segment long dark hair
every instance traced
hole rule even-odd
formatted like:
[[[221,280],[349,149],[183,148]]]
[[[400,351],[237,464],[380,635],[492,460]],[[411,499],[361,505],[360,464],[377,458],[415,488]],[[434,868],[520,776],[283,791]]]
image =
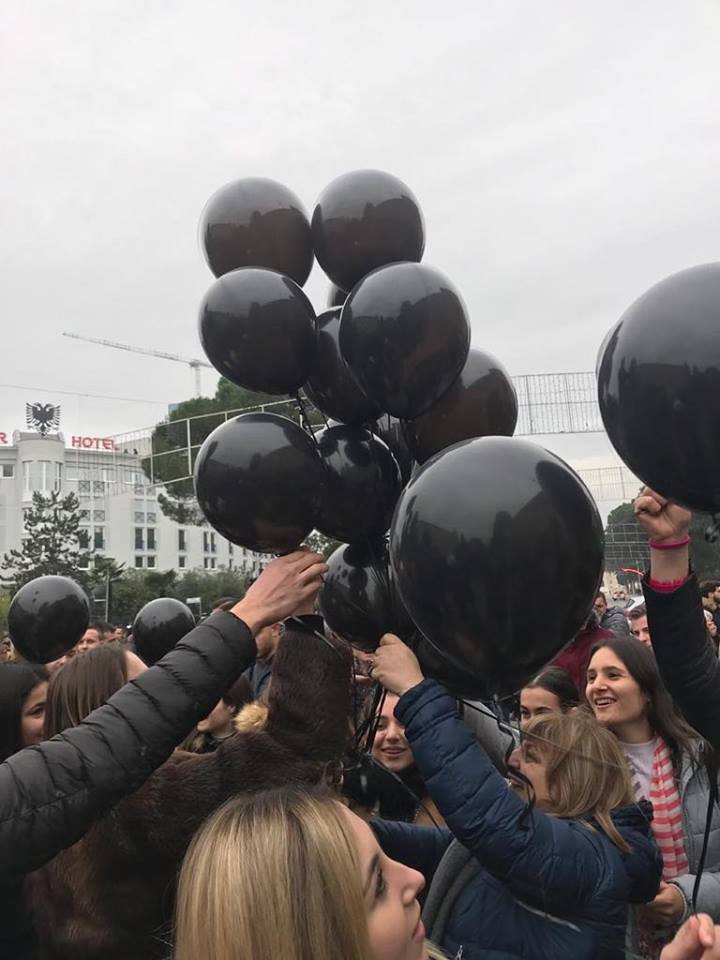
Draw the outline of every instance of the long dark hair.
[[[0,763],[22,749],[21,718],[23,703],[34,688],[47,680],[48,674],[43,666],[24,663],[0,662]]]
[[[623,663],[648,700],[647,718],[654,732],[660,735],[670,747],[676,774],[681,767],[683,754],[687,754],[695,761],[698,743],[704,743],[701,737],[687,722],[677,710],[671,697],[663,683],[654,654],[650,648],[634,638],[613,638],[604,641],[593,648],[590,659],[590,663],[596,652],[604,648],[610,649]]]
[[[127,661],[124,647],[117,642],[95,647],[73,658],[54,674],[49,684],[45,718],[45,735],[48,739],[71,727],[76,726],[94,710],[101,706],[127,682]]]
[[[557,697],[563,713],[579,705],[580,701],[580,695],[570,674],[563,668],[556,666],[550,666],[545,669],[532,680],[525,684],[524,689],[543,689]]]

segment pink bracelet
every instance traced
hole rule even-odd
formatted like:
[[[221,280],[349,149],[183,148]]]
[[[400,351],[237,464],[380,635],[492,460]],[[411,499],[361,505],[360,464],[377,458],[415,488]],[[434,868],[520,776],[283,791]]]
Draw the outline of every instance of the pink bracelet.
[[[678,549],[687,546],[690,542],[691,536],[687,535],[680,540],[667,542],[660,542],[652,540],[649,540],[649,548],[657,550],[669,550]]]
[[[659,581],[650,577],[647,581],[649,587],[654,591],[658,593],[668,593],[676,591],[688,581],[689,577],[674,581]]]

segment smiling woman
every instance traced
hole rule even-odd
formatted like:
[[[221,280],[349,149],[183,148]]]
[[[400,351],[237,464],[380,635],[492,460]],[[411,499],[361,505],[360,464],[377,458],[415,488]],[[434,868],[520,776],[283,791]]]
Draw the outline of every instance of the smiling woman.
[[[424,886],[422,874],[386,857],[369,827],[332,797],[307,793],[295,788],[283,788],[229,801],[204,825],[189,848],[180,875],[176,915],[174,960],[234,960],[239,950],[256,960],[335,960],[421,960],[442,955],[426,944],[417,896]]]

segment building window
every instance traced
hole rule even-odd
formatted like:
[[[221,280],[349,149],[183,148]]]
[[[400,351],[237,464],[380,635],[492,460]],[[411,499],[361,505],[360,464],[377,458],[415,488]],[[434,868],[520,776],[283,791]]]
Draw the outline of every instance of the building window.
[[[135,541],[135,549],[140,550],[144,549],[144,544],[143,529],[136,526],[134,533]]]
[[[63,468],[62,464],[56,462],[53,465],[53,489],[58,492],[62,490],[62,474]]]
[[[93,517],[94,521],[105,521],[106,518],[104,510],[93,510]]]
[[[154,568],[156,564],[156,560],[155,556],[148,556],[146,559],[148,569],[149,568]]]
[[[80,480],[78,484],[78,489],[80,493],[91,493],[91,485],[89,480]]]
[[[217,549],[216,542],[216,535],[213,531],[210,534],[210,552],[215,553]]]
[[[145,523],[145,516],[144,512],[140,511],[135,511],[134,515],[134,519],[135,523]]]
[[[78,540],[79,546],[81,550],[89,550],[90,536],[89,529],[85,528],[81,528],[78,532]]]
[[[208,531],[203,531],[203,550],[205,553],[209,552],[209,535]],[[207,568],[207,563],[206,566]]]
[[[178,551],[187,551],[186,530],[178,530]]]
[[[178,557],[178,567],[182,569],[185,568],[186,564],[186,558],[183,554]]]
[[[90,518],[90,510],[86,509],[81,509],[79,512],[79,516],[81,521],[88,521]]]
[[[156,523],[156,513],[154,512],[148,512],[147,515],[147,522],[150,523]]]
[[[99,550],[104,550],[105,546],[104,533],[104,528],[100,527],[95,527],[93,540],[94,544],[94,549]]]
[[[204,567],[207,571],[207,569],[216,569],[216,559],[213,557],[207,557],[207,555],[204,559]]]
[[[231,558],[234,554],[234,547],[232,543],[228,543],[228,553]]]
[[[234,569],[234,562],[231,558],[228,562],[228,570],[231,571]]]
[[[156,533],[155,528],[149,527],[146,532],[147,538],[147,551],[156,550]]]
[[[96,480],[92,482],[93,493],[96,495],[104,496],[105,492],[105,486],[102,480]]]
[[[134,487],[134,493],[137,494],[143,494],[144,490],[144,486],[140,483],[141,484],[135,484]]]
[[[135,558],[135,567],[138,568],[142,568],[143,566],[143,557],[141,556],[136,555]]]
[[[14,475],[14,464],[3,464],[2,469],[2,478],[12,478]]]

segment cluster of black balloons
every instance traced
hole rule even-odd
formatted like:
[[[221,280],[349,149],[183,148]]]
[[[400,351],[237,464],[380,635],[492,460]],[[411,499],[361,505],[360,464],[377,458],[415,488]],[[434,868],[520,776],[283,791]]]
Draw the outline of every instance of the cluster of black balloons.
[[[220,426],[205,441],[195,463],[196,496],[207,521],[229,541],[253,550],[282,553],[295,548],[314,528],[343,544],[332,554],[320,602],[328,626],[357,646],[372,650],[385,630],[412,641],[434,674],[478,694],[508,692],[542,666],[581,627],[594,598],[602,567],[602,532],[597,512],[587,491],[569,467],[539,447],[511,439],[519,414],[514,386],[499,360],[471,346],[467,309],[456,286],[440,271],[422,262],[425,245],[424,218],[413,192],[393,175],[363,169],[339,177],[323,191],[309,219],[294,193],[271,180],[245,179],[224,186],[206,204],[200,231],[207,261],[216,277],[200,308],[200,340],[209,359],[226,378],[247,389],[307,398],[327,421],[317,433],[273,413],[246,413]],[[315,257],[331,282],[328,309],[317,316],[302,289]],[[538,599],[517,606],[530,581]]]

